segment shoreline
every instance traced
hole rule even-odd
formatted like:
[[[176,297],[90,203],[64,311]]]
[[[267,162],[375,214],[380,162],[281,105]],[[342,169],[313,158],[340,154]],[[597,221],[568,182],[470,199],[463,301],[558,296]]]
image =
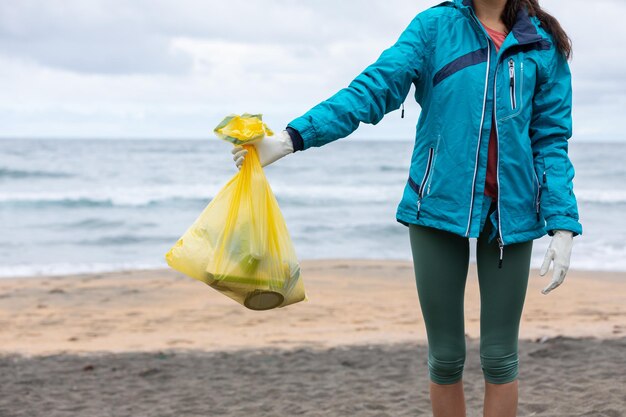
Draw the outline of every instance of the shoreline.
[[[59,276],[0,279],[0,354],[46,355],[58,353],[151,352],[169,350],[225,351],[272,348],[287,349],[306,347],[325,349],[334,347],[405,343],[426,343],[426,335],[415,287],[412,262],[391,260],[331,259],[301,261],[302,275],[309,300],[280,309],[263,312],[250,311],[204,284],[169,269],[140,270]],[[626,337],[626,272],[608,271],[569,270],[564,283],[547,295],[539,293],[549,282],[552,271],[542,277],[532,268],[520,330],[520,340],[545,341],[560,337],[610,339]],[[478,338],[480,307],[476,265],[472,263],[469,268],[465,301],[466,336],[469,340]]]
[[[42,279],[65,278],[78,277],[78,278],[96,275],[107,275],[124,273],[143,272],[153,272],[157,271],[166,272],[171,270],[166,266],[157,266],[149,267],[134,267],[114,269],[109,269],[46,274],[48,273],[43,273],[11,275],[0,275],[0,282],[7,280],[23,280]],[[314,258],[300,260],[300,263],[331,263],[336,262],[363,263],[403,263],[412,264],[412,260],[396,259],[362,258],[324,258],[322,259]],[[568,278],[570,273],[595,274],[602,276],[603,279],[615,279],[619,280],[626,279],[626,269],[622,270],[618,269],[578,269],[569,267]],[[539,268],[531,268],[531,272],[534,271],[538,274]],[[475,259],[469,265],[476,265]]]

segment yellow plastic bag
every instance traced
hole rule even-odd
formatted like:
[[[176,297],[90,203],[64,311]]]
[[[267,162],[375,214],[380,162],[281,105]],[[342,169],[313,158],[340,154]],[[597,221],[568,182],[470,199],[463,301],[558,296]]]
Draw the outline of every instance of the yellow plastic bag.
[[[261,115],[245,114],[241,116],[230,115],[214,130],[218,136],[233,143],[241,143],[248,151],[241,169],[219,192],[190,227],[166,255],[168,265],[179,272],[201,281],[252,310],[267,310],[292,304],[307,299],[294,247],[278,204],[263,171],[255,147],[249,144],[272,133],[262,122]]]
[[[226,117],[214,130],[218,137],[237,145],[251,144],[262,139],[265,136],[273,136],[273,132],[262,121],[262,115],[258,114],[253,115],[245,113],[242,115],[231,115]]]

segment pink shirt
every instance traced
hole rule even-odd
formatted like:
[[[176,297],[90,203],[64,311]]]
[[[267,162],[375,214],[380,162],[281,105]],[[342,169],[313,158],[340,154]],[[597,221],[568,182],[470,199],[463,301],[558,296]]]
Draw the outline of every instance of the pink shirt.
[[[496,51],[499,51],[499,49],[504,41],[506,37],[506,34],[502,32],[496,31],[490,28],[483,24],[483,26],[495,44],[496,48]]]
[[[497,192],[498,188],[497,183],[497,157],[498,159],[497,142],[495,124],[495,114],[492,120],[492,128],[490,134],[488,150],[487,171],[484,194],[493,198],[494,200],[497,199]],[[496,51],[500,51],[499,50],[506,37],[505,33],[493,30],[483,24],[483,25],[496,47]]]

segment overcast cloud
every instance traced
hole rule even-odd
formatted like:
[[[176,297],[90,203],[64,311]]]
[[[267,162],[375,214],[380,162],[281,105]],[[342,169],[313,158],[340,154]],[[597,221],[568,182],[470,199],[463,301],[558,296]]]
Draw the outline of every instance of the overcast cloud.
[[[0,137],[153,137],[166,138],[207,137],[222,117],[229,113],[262,112],[269,125],[277,129],[346,85],[396,39],[415,14],[440,1],[385,0],[334,1],[328,0],[180,0],[176,1],[154,0],[24,0],[0,2]],[[626,2],[618,0],[542,0],[542,6],[557,17],[574,41],[574,59],[571,63],[574,83],[574,134],[579,140],[625,140],[626,90],[626,47],[620,43],[626,33],[623,17],[626,13]],[[409,96],[406,119],[392,112],[376,127],[363,125],[353,136],[412,139],[419,109]]]

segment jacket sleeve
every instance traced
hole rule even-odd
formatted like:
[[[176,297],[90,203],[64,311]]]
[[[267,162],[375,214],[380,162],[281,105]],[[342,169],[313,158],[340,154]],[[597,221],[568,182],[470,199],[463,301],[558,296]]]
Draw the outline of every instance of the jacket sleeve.
[[[533,102],[532,117],[530,125],[530,136],[535,170],[541,185],[541,211],[546,221],[547,233],[553,237],[555,228],[572,231],[574,236],[582,234],[582,226],[579,219],[576,197],[573,190],[574,167],[568,155],[568,141],[572,135],[572,97],[571,74],[567,59],[553,47],[550,51],[550,58],[544,67],[538,70],[538,78]]]
[[[413,82],[418,79],[426,57],[431,49],[430,38],[427,27],[433,26],[426,12],[420,12],[403,32],[395,44],[384,51],[374,63],[370,65],[347,86],[328,99],[318,104],[303,115],[289,123],[287,127],[293,129],[301,135],[294,140],[295,150],[303,150],[313,146],[318,147],[347,136],[357,129],[360,123],[377,124],[385,114],[398,109],[405,99]]]

